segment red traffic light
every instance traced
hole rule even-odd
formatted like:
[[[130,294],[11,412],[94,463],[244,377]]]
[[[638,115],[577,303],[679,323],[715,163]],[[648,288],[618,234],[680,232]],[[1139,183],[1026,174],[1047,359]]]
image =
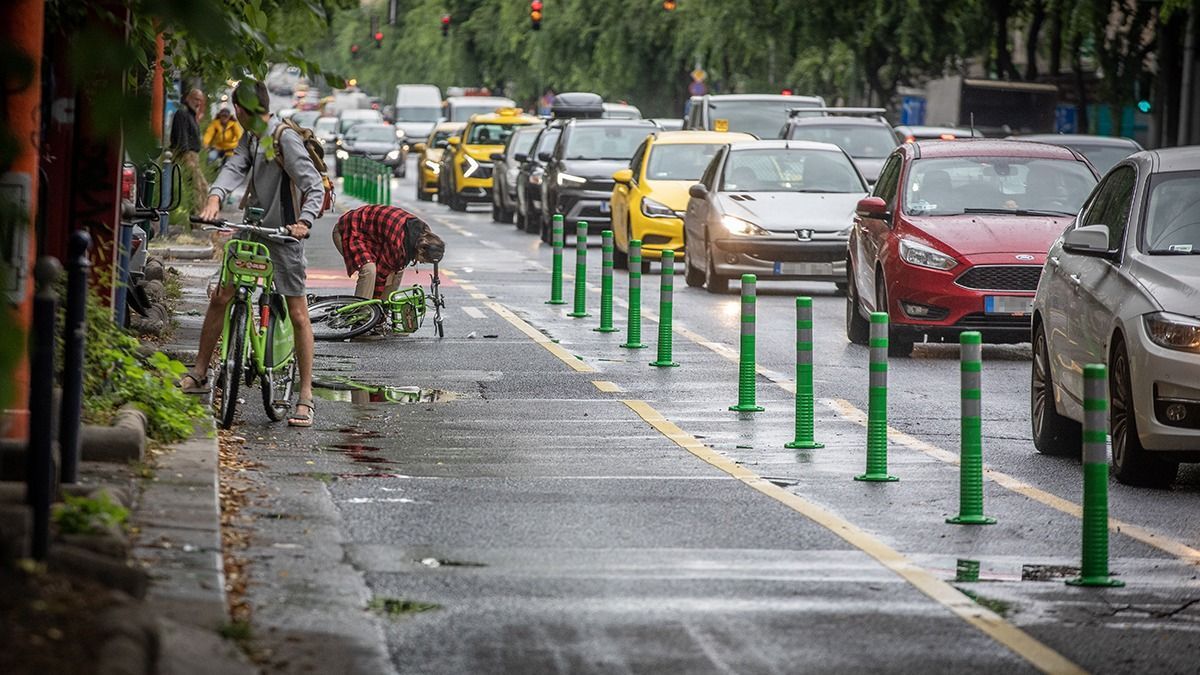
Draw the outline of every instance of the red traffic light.
[[[792,96],[794,92],[790,89],[784,88],[786,89],[781,90],[781,95],[786,96]]]
[[[543,2],[540,0],[532,0],[530,3],[530,8],[531,30],[540,30],[540,24],[543,17]]]
[[[530,6],[531,12],[540,12],[543,8],[543,3],[539,0],[532,0]]]
[[[360,49],[359,45],[355,44],[351,44],[350,49],[351,53],[357,53]]]
[[[672,11],[676,9],[677,5],[676,0],[664,0],[662,4],[664,10],[668,11]]]
[[[381,31],[377,31],[374,35],[374,39],[378,42],[383,40],[384,35]]]
[[[443,26],[447,26],[451,24],[451,16],[449,15],[445,15],[441,18],[441,22]]]

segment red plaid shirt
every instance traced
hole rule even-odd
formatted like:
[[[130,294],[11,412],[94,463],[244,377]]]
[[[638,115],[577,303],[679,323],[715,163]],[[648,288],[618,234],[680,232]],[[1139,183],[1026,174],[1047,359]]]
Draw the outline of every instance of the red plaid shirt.
[[[415,247],[416,241],[408,242],[409,225],[420,222],[416,216],[398,207],[382,205],[367,205],[348,211],[341,216],[338,222],[342,239],[342,251],[348,275],[353,275],[367,263],[375,262],[377,273],[374,296],[380,297],[386,284],[388,276],[403,269],[411,262],[407,248]]]

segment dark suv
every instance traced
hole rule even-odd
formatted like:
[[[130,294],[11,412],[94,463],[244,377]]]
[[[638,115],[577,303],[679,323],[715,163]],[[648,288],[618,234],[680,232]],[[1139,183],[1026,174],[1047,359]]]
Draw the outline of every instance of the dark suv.
[[[884,110],[871,108],[822,108],[794,110],[780,134],[783,139],[831,143],[838,146],[850,156],[869,184],[874,185],[878,178],[885,159],[899,143],[891,126],[883,117]]]
[[[610,201],[614,183],[612,174],[619,169],[627,167],[634,153],[646,136],[659,128],[649,120],[588,119],[573,119],[566,122],[552,153],[542,153],[538,158],[547,162],[542,187],[543,201],[542,236],[545,241],[549,236],[551,214],[562,213],[569,231],[579,219],[589,222],[589,232],[598,232],[609,228],[611,220]]]
[[[517,210],[517,195],[519,171],[522,160],[526,157],[542,128],[534,125],[514,130],[502,152],[494,153],[491,157],[494,163],[492,199],[492,217],[495,222],[511,223]]]

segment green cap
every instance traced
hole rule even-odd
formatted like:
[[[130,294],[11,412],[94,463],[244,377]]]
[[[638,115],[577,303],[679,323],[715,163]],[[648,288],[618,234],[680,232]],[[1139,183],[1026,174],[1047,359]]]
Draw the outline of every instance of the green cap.
[[[884,324],[888,323],[888,314],[885,312],[872,312],[870,318],[870,323]]]
[[[1083,372],[1085,379],[1105,379],[1107,376],[1106,371],[1106,367],[1104,364],[1095,363],[1091,364],[1086,364],[1083,369]]]
[[[976,331],[965,331],[960,334],[960,344],[982,344],[982,336],[980,332]]]

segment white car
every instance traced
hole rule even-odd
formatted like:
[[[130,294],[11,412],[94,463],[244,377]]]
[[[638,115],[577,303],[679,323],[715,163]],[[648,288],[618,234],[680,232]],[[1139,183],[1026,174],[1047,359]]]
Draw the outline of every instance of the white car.
[[[1050,249],[1034,301],[1031,406],[1032,428],[1036,449],[1047,454],[1079,454],[1082,416],[1083,365],[1091,363],[1108,364],[1113,471],[1119,482],[1164,487],[1175,478],[1178,462],[1200,462],[1200,147],[1140,152],[1118,163],[1094,189],[1076,221]]]

